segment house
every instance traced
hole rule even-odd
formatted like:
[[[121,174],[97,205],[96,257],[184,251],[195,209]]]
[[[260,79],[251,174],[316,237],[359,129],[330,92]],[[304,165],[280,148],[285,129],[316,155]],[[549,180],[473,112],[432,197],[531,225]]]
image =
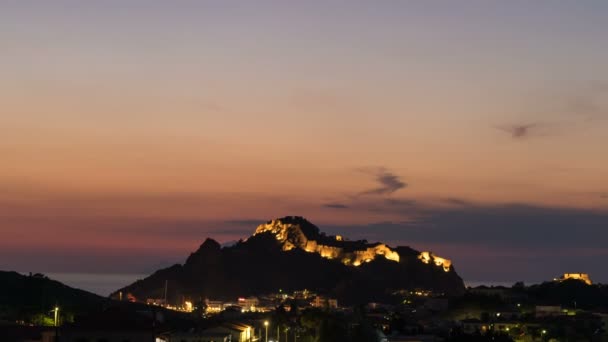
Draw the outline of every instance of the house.
[[[209,313],[216,313],[220,312],[224,310],[224,304],[222,301],[210,300],[206,300],[205,303],[207,307],[206,311]]]
[[[204,332],[208,333],[219,334],[229,334],[231,338],[229,341],[234,342],[249,342],[254,340],[255,333],[255,329],[251,326],[245,324],[237,323],[225,323],[223,325],[205,330]]]
[[[338,308],[338,304],[337,299],[322,297],[324,296],[318,296],[317,295],[311,304],[313,307],[320,308],[325,308],[336,309]]]
[[[251,311],[253,312],[258,311],[259,305],[259,299],[256,297],[250,297],[244,298],[240,297],[242,298],[238,298],[238,304],[245,312]]]

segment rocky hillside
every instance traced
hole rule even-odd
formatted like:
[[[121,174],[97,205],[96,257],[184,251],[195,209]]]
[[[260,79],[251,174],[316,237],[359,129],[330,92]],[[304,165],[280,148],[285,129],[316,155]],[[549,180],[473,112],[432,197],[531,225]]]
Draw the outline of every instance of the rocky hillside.
[[[151,298],[163,298],[166,282],[169,302],[185,298],[195,300],[202,298],[233,300],[239,296],[257,295],[276,292],[279,288],[286,291],[312,289],[336,297],[343,303],[355,303],[385,300],[395,291],[415,288],[426,289],[453,295],[464,293],[464,284],[449,260],[438,257],[429,252],[419,252],[407,247],[390,247],[381,243],[368,243],[364,241],[349,241],[339,236],[329,236],[321,232],[318,227],[300,217],[285,217],[259,225],[251,237],[232,246],[222,248],[218,242],[208,238],[195,253],[191,254],[183,265],[177,265],[158,271],[146,278],[119,290],[115,294],[131,295],[141,301]]]

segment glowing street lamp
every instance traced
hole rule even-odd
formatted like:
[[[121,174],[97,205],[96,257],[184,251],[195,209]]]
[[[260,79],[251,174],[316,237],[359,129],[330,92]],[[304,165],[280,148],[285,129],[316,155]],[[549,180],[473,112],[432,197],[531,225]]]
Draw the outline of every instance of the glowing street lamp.
[[[59,337],[58,330],[58,319],[59,307],[57,306],[55,306],[53,310],[52,310],[54,314],[54,318],[55,336],[55,341],[58,341],[58,335]]]
[[[58,316],[59,308],[57,306],[53,309],[54,315],[54,326],[57,327],[58,325]]]
[[[264,321],[265,331],[265,342],[268,342],[268,329],[269,323],[268,321]]]

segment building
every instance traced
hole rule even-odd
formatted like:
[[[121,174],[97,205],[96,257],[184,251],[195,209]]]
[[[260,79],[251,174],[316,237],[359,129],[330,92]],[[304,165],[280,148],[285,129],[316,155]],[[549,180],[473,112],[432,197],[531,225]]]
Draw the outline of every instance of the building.
[[[227,324],[213,328],[207,329],[203,332],[210,334],[226,334],[230,335],[230,339],[227,341],[234,342],[249,342],[254,341],[255,329],[251,326],[245,324],[239,323],[225,323]]]
[[[467,334],[478,334],[476,333],[484,334],[490,331],[499,332],[503,332],[508,333],[516,329],[520,328],[521,324],[516,321],[505,321],[483,322],[478,319],[467,319],[461,321],[462,327],[463,332]]]
[[[319,308],[325,308],[336,309],[338,308],[338,304],[337,299],[324,297],[322,296],[318,296],[312,301],[311,305],[314,307]]]
[[[161,306],[163,307],[167,306],[167,303],[165,299],[155,298],[149,298],[146,300],[146,304],[151,305]]]
[[[206,310],[209,313],[218,313],[224,310],[224,303],[221,301],[209,300],[205,300],[205,303],[207,307]]]
[[[258,311],[259,305],[259,299],[256,297],[249,297],[245,298],[238,298],[238,306],[239,306],[246,312],[253,312]]]
[[[588,285],[592,285],[592,282],[588,274],[584,273],[564,273],[561,278],[557,278],[553,280],[559,282],[561,282],[567,280],[579,280],[584,282]]]
[[[293,296],[294,299],[307,299],[316,296],[316,294],[315,294],[310,291],[306,289],[302,290],[298,290],[294,291]]]

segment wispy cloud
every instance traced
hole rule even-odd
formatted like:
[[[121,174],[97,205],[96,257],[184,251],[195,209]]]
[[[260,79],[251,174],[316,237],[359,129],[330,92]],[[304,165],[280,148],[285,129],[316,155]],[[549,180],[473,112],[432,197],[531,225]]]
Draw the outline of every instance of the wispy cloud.
[[[326,203],[322,205],[324,206],[323,207],[335,209],[345,209],[349,208],[349,206],[345,204],[341,203]]]
[[[497,126],[496,128],[509,134],[514,139],[522,139],[527,138],[532,135],[536,133],[536,129],[540,126],[536,122],[531,124],[513,124]]]
[[[453,197],[447,198],[446,198],[441,201],[447,204],[453,205],[466,207],[467,206],[471,206],[473,205],[472,202],[463,199]]]
[[[554,85],[534,93],[530,102],[519,109],[521,117],[509,119],[506,123],[494,125],[494,128],[507,134],[514,140],[521,141],[534,137],[567,134],[589,123],[608,119],[608,81],[597,80],[593,81],[574,82]]]
[[[373,177],[376,183],[376,187],[353,194],[345,196],[345,198],[330,200],[321,204],[323,208],[360,210],[374,212],[392,212],[416,205],[416,200],[390,197],[394,193],[405,188],[409,185],[402,180],[400,176],[390,171],[384,167],[369,167],[365,168],[356,169],[356,171]]]
[[[266,222],[268,220],[266,219],[240,219],[236,220],[230,220],[224,221],[224,224],[232,226],[243,226],[250,227],[254,228],[261,224]]]
[[[359,195],[389,195],[401,189],[405,188],[409,185],[400,179],[402,178],[383,167],[379,168],[371,169],[361,169],[365,172],[373,175],[378,185],[377,187],[359,193]]]
[[[388,198],[384,200],[384,203],[389,206],[398,207],[411,207],[417,204],[417,201],[413,199],[402,199],[392,198]]]
[[[571,113],[584,118],[588,121],[593,121],[602,117],[608,114],[608,104],[604,101],[608,92],[608,82],[604,81],[588,81],[582,86],[578,86],[579,89],[575,89],[568,99],[565,108],[568,113]]]

